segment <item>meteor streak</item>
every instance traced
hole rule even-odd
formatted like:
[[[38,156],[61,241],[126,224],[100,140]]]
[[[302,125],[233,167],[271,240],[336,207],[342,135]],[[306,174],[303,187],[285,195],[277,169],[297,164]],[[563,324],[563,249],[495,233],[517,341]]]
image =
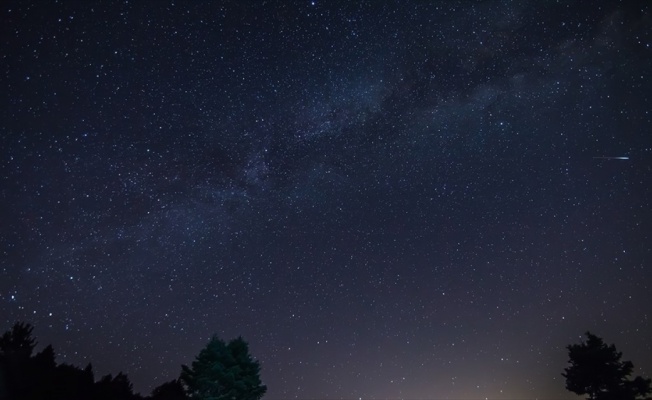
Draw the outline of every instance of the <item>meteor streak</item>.
[[[629,160],[629,157],[623,156],[618,157],[606,156],[596,156],[598,157],[593,157],[593,159],[597,159],[614,160]]]

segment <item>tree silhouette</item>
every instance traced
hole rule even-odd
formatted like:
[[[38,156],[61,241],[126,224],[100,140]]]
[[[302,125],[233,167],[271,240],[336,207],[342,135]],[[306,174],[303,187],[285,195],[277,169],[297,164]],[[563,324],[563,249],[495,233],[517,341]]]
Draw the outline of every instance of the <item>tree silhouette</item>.
[[[110,374],[102,377],[95,385],[95,394],[94,398],[100,400],[107,400],[130,399],[136,398],[133,392],[133,386],[126,374],[120,372],[114,377]]]
[[[54,372],[56,368],[55,355],[52,345],[48,345],[48,346],[29,360],[28,372],[30,375],[31,396],[33,399],[48,398],[52,387],[54,383]]]
[[[17,323],[0,337],[0,400],[85,400],[89,399],[108,400],[142,400],[141,396],[133,393],[131,383],[126,375],[121,373],[114,377],[108,375],[94,383],[94,374],[90,364],[83,370],[75,366],[65,364],[57,365],[54,349],[49,345],[33,356],[36,341],[31,337],[33,329],[31,324]]]
[[[17,322],[10,330],[4,333],[0,339],[0,355],[4,358],[15,358],[28,359],[32,354],[33,350],[36,345],[36,341],[31,336],[33,329],[32,325],[22,322]]]
[[[187,393],[192,399],[209,400],[260,400],[266,391],[266,386],[262,385],[259,375],[260,367],[258,361],[253,360],[249,352],[247,342],[240,337],[231,341],[227,344],[214,335],[206,346],[202,349],[190,368],[183,365],[180,379],[185,384]]]
[[[86,399],[93,398],[95,385],[94,380],[94,372],[91,364],[88,364],[86,368],[82,370],[78,367],[66,364],[61,364],[56,367],[50,394],[51,399],[81,400]]]
[[[145,400],[141,395],[133,393],[133,386],[127,375],[120,372],[115,377],[109,374],[96,381],[91,363],[84,369],[72,365],[56,363],[56,353],[50,344],[34,355],[36,342],[32,335],[33,328],[30,324],[19,322],[0,337],[0,400]],[[154,389],[147,400],[205,400],[260,400],[266,392],[266,387],[261,383],[259,362],[253,359],[249,352],[248,344],[240,337],[227,343],[214,336],[196,358],[191,367],[183,366],[180,378],[165,383]]]
[[[184,387],[179,379],[177,379],[164,383],[153,390],[151,396],[148,398],[151,400],[184,400],[188,399],[185,393]]]
[[[641,399],[652,391],[650,387],[650,380],[638,376],[633,380],[627,379],[633,370],[633,364],[629,361],[621,361],[622,353],[617,351],[614,345],[607,346],[601,338],[586,331],[587,341],[567,346],[570,366],[566,368],[562,376],[566,377],[566,389],[579,395],[588,395],[590,400],[632,400]]]
[[[29,398],[34,387],[34,382],[32,382],[31,365],[31,358],[36,342],[31,336],[33,328],[31,325],[20,322],[15,324],[11,329],[3,334],[0,338],[0,384],[0,399],[18,399]]]

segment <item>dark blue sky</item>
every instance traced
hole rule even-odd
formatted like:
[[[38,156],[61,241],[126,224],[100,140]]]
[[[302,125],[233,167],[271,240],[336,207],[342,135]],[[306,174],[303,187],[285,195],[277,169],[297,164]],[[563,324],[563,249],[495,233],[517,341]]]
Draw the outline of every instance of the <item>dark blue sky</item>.
[[[53,343],[59,361],[82,365],[92,361],[98,374],[126,372],[141,392],[178,376],[182,362],[188,365],[214,332],[226,340],[242,334],[261,363],[269,398],[575,398],[564,390],[565,347],[589,330],[614,344],[647,376],[652,375],[652,264],[652,46],[650,5],[643,1],[517,1],[292,1],[8,1],[0,5],[0,320],[7,329],[17,320],[30,321],[41,344]]]

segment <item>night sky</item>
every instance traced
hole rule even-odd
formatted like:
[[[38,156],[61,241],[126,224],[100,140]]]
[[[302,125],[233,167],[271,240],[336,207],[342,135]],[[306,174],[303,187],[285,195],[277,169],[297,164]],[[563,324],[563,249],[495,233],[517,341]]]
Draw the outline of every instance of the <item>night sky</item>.
[[[643,376],[652,374],[652,4],[646,1],[183,1],[6,1],[0,7],[0,316],[3,332],[20,320],[32,323],[41,346],[52,342],[59,363],[93,364],[97,376],[124,371],[141,394],[179,375],[214,333],[227,340],[242,334],[261,363],[268,399],[345,398],[577,398],[564,389],[565,345],[579,342],[587,329],[617,346]]]

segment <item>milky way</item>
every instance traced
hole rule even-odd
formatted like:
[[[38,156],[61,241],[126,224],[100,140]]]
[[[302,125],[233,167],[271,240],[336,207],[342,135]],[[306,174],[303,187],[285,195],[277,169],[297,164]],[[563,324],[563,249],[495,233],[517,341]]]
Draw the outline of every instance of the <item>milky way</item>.
[[[587,329],[616,345],[638,367],[636,374],[652,375],[652,264],[652,80],[651,9],[647,2],[449,1],[313,1],[281,2],[137,1],[8,1],[0,7],[0,136],[0,320],[7,330],[17,319],[31,322],[40,344],[53,343],[59,361],[83,366],[91,361],[98,374],[125,372],[143,394],[179,374],[181,364],[188,364],[214,332],[226,340],[242,334],[261,363],[268,398],[575,398],[564,389],[565,345],[578,342]]]

